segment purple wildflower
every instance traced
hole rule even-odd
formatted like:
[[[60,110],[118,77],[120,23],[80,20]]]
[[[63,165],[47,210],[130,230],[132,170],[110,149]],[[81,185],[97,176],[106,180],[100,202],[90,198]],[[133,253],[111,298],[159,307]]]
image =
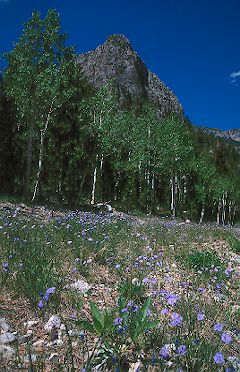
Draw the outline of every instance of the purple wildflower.
[[[166,308],[162,310],[161,311],[161,315],[164,315],[168,313],[169,311],[170,310]]]
[[[174,294],[169,293],[171,294],[166,294],[166,296],[165,296],[169,305],[175,305],[178,300],[179,296],[178,298],[178,295]]]
[[[44,307],[44,303],[43,300],[40,300],[37,306],[38,306],[39,309],[42,309]]]
[[[217,364],[224,364],[225,362],[223,354],[219,352],[217,352],[214,356],[214,362]]]
[[[204,320],[205,316],[206,315],[202,312],[199,312],[197,315],[197,320],[200,321]]]
[[[160,350],[160,352],[159,353],[162,358],[168,358],[169,356],[169,349],[167,345],[164,345]]]
[[[216,323],[213,328],[215,330],[213,331],[220,332],[223,330],[223,326],[222,323]]]
[[[121,325],[123,320],[121,317],[116,317],[118,318],[115,318],[113,322],[115,326],[116,325]]]
[[[187,349],[186,345],[180,345],[177,349],[177,353],[180,355],[185,355],[187,353]]]
[[[179,314],[177,312],[173,312],[171,316],[172,320],[170,323],[171,326],[180,326],[183,320],[183,317]]]
[[[221,337],[221,339],[224,343],[229,345],[232,341],[232,336],[228,333],[223,333]]]

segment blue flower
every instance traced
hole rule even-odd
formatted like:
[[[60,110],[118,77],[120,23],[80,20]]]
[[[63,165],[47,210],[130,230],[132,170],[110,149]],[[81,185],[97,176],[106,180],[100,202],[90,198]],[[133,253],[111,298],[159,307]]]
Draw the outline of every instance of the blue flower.
[[[159,355],[160,353],[160,356],[164,358],[168,358],[170,356],[169,353],[169,349],[167,345],[164,345],[160,350]]]
[[[213,331],[220,332],[223,330],[223,324],[221,323],[216,323],[213,328],[215,330]]]
[[[221,337],[221,339],[224,343],[229,345],[232,341],[232,336],[228,333],[223,333]]]
[[[187,349],[186,345],[180,345],[177,349],[177,353],[180,355],[185,355],[187,353]]]
[[[183,318],[181,315],[175,312],[171,315],[172,321],[171,320],[170,325],[175,326],[180,326],[182,324]]]
[[[217,364],[224,364],[225,362],[223,354],[219,352],[217,352],[214,356],[214,362]]]
[[[113,324],[116,325],[121,325],[123,320],[121,317],[118,317],[114,319]]]
[[[199,312],[197,315],[197,320],[200,321],[204,320],[205,316],[206,315],[202,312]]]

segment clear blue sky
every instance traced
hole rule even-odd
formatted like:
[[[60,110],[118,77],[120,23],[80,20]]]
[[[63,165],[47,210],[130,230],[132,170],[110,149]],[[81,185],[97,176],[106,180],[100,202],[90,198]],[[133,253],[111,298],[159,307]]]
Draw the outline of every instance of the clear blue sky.
[[[130,40],[134,48],[150,70],[157,74],[177,95],[184,108],[185,113],[194,124],[225,129],[240,128],[240,0],[0,0],[0,53],[11,50],[22,31],[22,23],[30,18],[33,10],[40,10],[43,16],[49,8],[57,9],[60,13],[63,29],[69,36],[69,44],[74,45],[78,53],[94,49],[105,41],[106,37],[114,33],[125,34]]]

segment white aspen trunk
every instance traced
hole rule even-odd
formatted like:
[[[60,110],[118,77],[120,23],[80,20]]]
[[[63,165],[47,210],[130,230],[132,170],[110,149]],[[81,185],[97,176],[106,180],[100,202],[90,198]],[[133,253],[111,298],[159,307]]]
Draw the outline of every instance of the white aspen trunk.
[[[103,168],[103,166],[104,156],[105,155],[101,154],[100,168],[101,172]]]
[[[200,217],[199,223],[200,225],[203,221],[204,216],[205,212],[205,206],[203,202],[202,204],[201,214]]]
[[[226,217],[226,208],[227,196],[227,192],[225,192],[223,193],[222,204],[223,208],[222,209],[222,224],[225,225]]]
[[[236,213],[236,206],[234,201],[233,213],[232,218],[232,227],[234,225],[234,221]]]
[[[139,171],[139,192],[141,195],[142,188],[141,173],[141,161],[139,161],[138,169]]]
[[[231,209],[232,211],[231,205],[231,201],[229,201],[228,208],[228,225],[231,225]]]
[[[187,178],[184,174],[183,179],[183,201],[184,205],[186,203],[187,189]]]
[[[217,216],[217,225],[220,225],[220,217],[221,207],[221,203],[220,199],[218,203]]]
[[[92,206],[95,202],[95,193],[96,189],[97,173],[97,167],[98,157],[98,153],[96,156],[96,163],[95,168],[93,174],[93,182],[92,189],[91,200],[91,204]]]
[[[119,175],[115,183],[114,188],[114,201],[118,200],[117,199],[117,190],[119,183],[119,177],[120,179]]]
[[[170,180],[171,192],[171,205],[172,217],[175,218],[175,202],[174,187],[174,179],[172,176]]]
[[[51,114],[53,111],[53,105],[55,98],[54,98],[51,103],[51,105],[48,113],[47,116],[44,128],[40,132],[40,146],[39,153],[38,166],[38,170],[35,183],[34,190],[32,198],[32,203],[34,201],[38,190],[39,181],[42,168],[42,164],[44,152],[44,141],[47,129],[48,129],[49,122],[50,120]]]
[[[154,192],[155,184],[155,176],[154,171],[152,175],[152,180],[151,187]]]

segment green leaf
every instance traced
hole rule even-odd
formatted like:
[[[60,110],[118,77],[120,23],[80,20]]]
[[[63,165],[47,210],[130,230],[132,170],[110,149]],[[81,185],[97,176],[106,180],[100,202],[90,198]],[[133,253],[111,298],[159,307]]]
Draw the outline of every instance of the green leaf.
[[[149,296],[143,305],[141,309],[141,321],[143,322],[145,319],[147,315],[147,312],[151,304],[151,299]]]
[[[94,333],[94,329],[93,324],[88,321],[83,320],[79,320],[75,322],[77,323],[76,324],[84,330],[88,331],[92,333]]]
[[[100,324],[103,329],[104,326],[104,315],[103,315],[95,304],[94,302],[90,302],[91,313],[92,315],[93,321]]]

